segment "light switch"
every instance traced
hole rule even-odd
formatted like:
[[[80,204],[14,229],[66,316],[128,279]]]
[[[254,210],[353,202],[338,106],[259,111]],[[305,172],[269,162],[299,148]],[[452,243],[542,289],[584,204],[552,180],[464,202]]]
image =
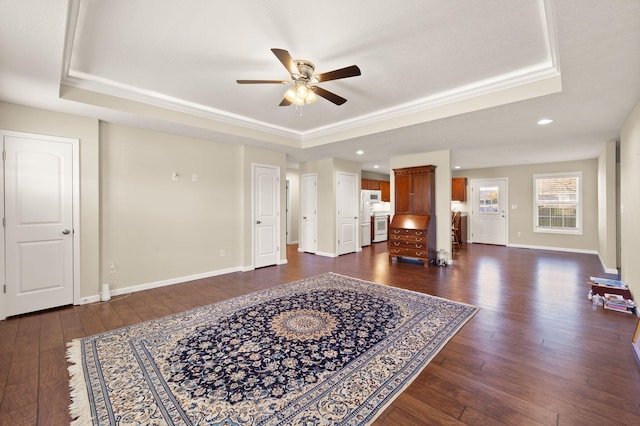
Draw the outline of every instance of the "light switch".
[[[511,208],[515,210],[516,208],[517,210],[517,204],[512,204]]]
[[[198,174],[194,173],[193,175],[192,173],[192,180],[193,182],[197,182],[198,180]]]

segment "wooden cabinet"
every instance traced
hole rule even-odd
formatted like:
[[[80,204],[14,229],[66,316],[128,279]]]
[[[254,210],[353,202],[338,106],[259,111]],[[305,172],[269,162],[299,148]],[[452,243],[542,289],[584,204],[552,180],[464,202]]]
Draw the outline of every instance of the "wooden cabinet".
[[[380,181],[371,179],[361,179],[361,185],[362,189],[371,190],[380,190]]]
[[[366,190],[381,190],[381,201],[385,201],[390,202],[390,182],[371,179],[361,178],[361,189]]]
[[[390,182],[384,181],[380,181],[381,199],[382,201],[386,202],[390,202]]]
[[[423,261],[426,267],[428,264],[428,228],[430,217],[421,215],[395,215],[389,226],[388,254],[390,261],[394,258],[410,257]]]
[[[394,257],[414,257],[424,261],[426,266],[429,259],[436,259],[436,229],[435,206],[435,166],[430,165],[398,169],[394,169],[394,183],[395,191],[394,196],[395,214],[390,226],[389,254],[390,260]],[[419,242],[425,246],[419,247],[415,246],[407,247],[404,239],[393,238],[394,234],[398,236],[408,236],[424,238],[424,242]],[[424,228],[420,228],[419,224],[424,224]],[[420,234],[414,234],[419,230]]]
[[[421,166],[399,169],[394,169],[395,194],[395,214],[427,215],[431,216],[435,215],[435,166]]]
[[[452,178],[452,201],[459,201],[463,202],[466,201],[466,192],[467,178],[462,177],[458,178]]]

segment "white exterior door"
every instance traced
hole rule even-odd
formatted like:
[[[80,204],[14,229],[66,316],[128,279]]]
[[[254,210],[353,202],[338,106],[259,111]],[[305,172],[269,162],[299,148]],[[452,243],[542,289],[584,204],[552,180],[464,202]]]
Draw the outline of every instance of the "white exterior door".
[[[355,252],[358,246],[357,241],[358,230],[359,194],[357,182],[358,182],[357,175],[344,173],[337,173],[337,220],[338,234],[337,255]]]
[[[302,206],[301,210],[302,216],[302,225],[299,251],[309,252],[315,254],[317,250],[317,174],[307,174],[302,176],[302,192],[301,196]]]
[[[472,208],[471,213],[471,240],[475,243],[479,243],[501,245],[506,245],[507,225],[506,209],[507,203],[507,178],[494,179],[472,180],[471,185]]]
[[[74,141],[44,136],[3,133],[5,155],[4,168],[5,181],[4,190],[5,205],[6,283],[5,314],[10,316],[70,304],[74,302],[74,193]]]
[[[253,186],[254,200],[254,267],[257,268],[277,264],[279,260],[279,202],[280,198],[279,175],[279,167],[258,165],[253,164],[253,176],[254,182]]]

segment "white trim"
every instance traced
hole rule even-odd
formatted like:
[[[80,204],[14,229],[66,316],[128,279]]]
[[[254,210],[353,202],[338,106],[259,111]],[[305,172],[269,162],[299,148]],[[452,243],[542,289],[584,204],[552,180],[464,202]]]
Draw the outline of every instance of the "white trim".
[[[256,163],[252,163],[251,168],[251,229],[252,243],[251,247],[252,261],[251,267],[255,270],[256,254],[256,228],[254,222],[256,215],[256,210],[255,200],[256,196],[255,177],[255,168],[260,167],[267,168],[275,170],[277,178],[276,191],[276,243],[277,256],[275,264],[280,264],[282,255],[281,244],[281,224],[282,220],[281,213],[281,186],[280,182],[281,178],[281,170],[280,166],[270,164]],[[272,265],[263,265],[267,267]]]
[[[598,251],[598,256],[601,264],[605,273],[612,274],[618,274],[619,272],[617,268],[609,268],[606,266],[600,253]]]
[[[555,234],[568,235],[583,235],[583,210],[584,206],[583,197],[583,179],[581,170],[573,172],[547,173],[534,174],[532,179],[533,189],[533,198],[532,202],[533,206],[533,233]],[[564,228],[542,227],[538,226],[538,212],[537,181],[545,179],[553,179],[556,178],[577,178],[576,193],[577,197],[576,204],[576,228]]]
[[[239,267],[234,267],[225,269],[190,275],[188,276],[174,278],[142,284],[121,288],[111,289],[111,295],[114,296],[163,287],[171,285],[185,283],[191,281],[237,272],[243,271],[243,268]],[[81,304],[93,303],[101,300],[99,294],[81,298]]]
[[[321,256],[326,257],[335,258],[339,256],[337,253],[330,253],[317,251],[315,254]]]
[[[318,226],[318,217],[317,213],[318,207],[318,193],[317,189],[318,177],[318,173],[305,173],[301,175],[300,184],[299,234],[300,241],[306,241],[303,237],[307,238],[305,230],[305,221],[304,217],[307,198],[309,195],[305,189],[306,188],[305,184],[306,179],[313,178],[314,186],[314,203],[315,207],[314,216],[315,229],[314,234],[313,251],[307,253],[317,254]],[[305,252],[304,247],[299,246],[298,251],[301,252]]]
[[[595,250],[590,250],[570,248],[557,247],[545,246],[541,246],[518,244],[514,244],[508,243],[507,245],[508,247],[519,248],[540,250],[555,251],[575,253],[593,254],[598,255],[598,252]]]
[[[471,179],[469,182],[469,194],[470,198],[467,202],[469,203],[469,209],[467,227],[468,225],[468,235],[467,242],[476,242],[473,237],[474,233],[473,225],[474,221],[474,215],[477,214],[474,210],[473,205],[475,196],[474,191],[476,185],[499,181],[504,183],[504,245],[509,246],[509,177],[497,177],[495,178],[485,178]]]
[[[336,192],[335,215],[336,221],[335,228],[336,246],[335,248],[337,253],[342,254],[354,253],[350,252],[341,253],[340,246],[340,235],[341,227],[339,209],[341,200],[338,199],[343,195],[339,187],[342,181],[341,177],[346,176],[354,178],[355,184],[355,203],[355,210],[357,217],[354,228],[355,238],[355,246],[354,251],[355,253],[360,246],[360,234],[359,229],[361,221],[360,214],[360,197],[356,195],[360,193],[359,183],[360,185],[360,177],[355,173],[337,171],[335,175],[335,194]]]

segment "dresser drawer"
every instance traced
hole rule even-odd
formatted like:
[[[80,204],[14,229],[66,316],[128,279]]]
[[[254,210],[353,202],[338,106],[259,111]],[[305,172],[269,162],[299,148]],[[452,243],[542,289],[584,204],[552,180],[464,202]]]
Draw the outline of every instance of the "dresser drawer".
[[[404,241],[411,242],[426,243],[427,239],[427,235],[416,235],[396,234],[391,234],[390,236],[390,240],[395,241]]]
[[[426,250],[427,246],[426,242],[418,242],[398,240],[390,240],[388,244],[389,248],[405,248],[421,250]]]
[[[405,236],[426,237],[427,235],[427,231],[422,229],[411,229],[395,228],[391,228],[390,230],[390,234],[392,235]]]
[[[397,247],[389,247],[389,256],[398,256],[403,257],[401,256],[420,258],[426,258],[427,254],[427,249],[421,250],[415,248]]]

